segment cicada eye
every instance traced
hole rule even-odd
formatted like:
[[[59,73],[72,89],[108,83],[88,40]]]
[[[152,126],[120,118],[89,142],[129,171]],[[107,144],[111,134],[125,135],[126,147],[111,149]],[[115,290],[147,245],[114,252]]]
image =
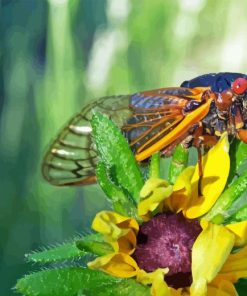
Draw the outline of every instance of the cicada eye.
[[[244,78],[239,78],[237,79],[233,82],[232,87],[231,87],[234,93],[238,95],[240,95],[244,93],[247,89],[247,80]]]

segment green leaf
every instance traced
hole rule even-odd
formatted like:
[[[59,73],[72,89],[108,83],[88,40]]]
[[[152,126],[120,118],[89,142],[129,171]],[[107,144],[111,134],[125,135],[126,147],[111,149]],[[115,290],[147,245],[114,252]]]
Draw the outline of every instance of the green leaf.
[[[75,242],[69,242],[71,243],[66,243],[59,245],[55,247],[50,247],[41,251],[35,251],[31,253],[25,255],[27,261],[32,262],[43,264],[55,262],[68,260],[70,259],[74,259],[86,255],[86,252],[78,249]]]
[[[242,194],[246,191],[247,187],[247,172],[246,172],[242,175],[236,180],[223,192],[218,200],[211,210],[204,216],[204,218],[211,221],[215,223],[221,223],[229,216],[227,212],[228,209],[232,206],[233,202],[240,198]]]
[[[156,178],[160,178],[160,154],[159,152],[152,155],[150,163],[149,174],[149,178],[153,177]]]
[[[105,242],[105,241],[102,235],[100,234],[92,234],[87,236],[86,236],[76,242],[76,244],[77,248],[84,252],[86,252],[101,256],[104,255],[108,254],[113,252],[112,246]]]
[[[239,296],[244,296],[246,295],[247,287],[247,279],[240,279],[235,285],[237,291]]]
[[[132,200],[137,204],[139,200],[139,193],[144,183],[140,170],[136,162],[133,154],[128,145],[127,141],[121,133],[119,129],[105,116],[99,113],[95,113],[91,122],[93,130],[93,133],[98,152],[101,160],[104,164],[111,176],[113,181],[119,186],[125,190],[129,196],[134,199]]]
[[[127,280],[123,280],[117,284],[113,284],[101,289],[100,291],[95,291],[97,290],[92,291],[90,295],[95,296],[93,295],[102,296],[149,296],[151,295],[150,291],[150,287],[146,286],[143,285],[139,283],[134,279],[125,279]],[[89,294],[86,295],[89,296]]]
[[[51,269],[41,271],[28,275],[18,281],[15,288],[19,292],[26,296],[72,296],[81,295],[92,296],[96,295],[101,296],[150,296],[150,288],[139,283],[132,279],[124,279],[116,278],[99,271],[92,270],[87,268],[73,267],[67,267],[69,268]]]
[[[54,269],[50,269],[37,272],[26,276],[19,280],[18,281],[15,288],[16,290],[24,295],[29,296],[71,296],[76,295],[80,292],[97,290],[100,291],[102,287],[105,287],[120,283],[122,279],[115,278],[102,272],[93,270],[87,268],[73,267],[67,267],[69,268]]]
[[[235,212],[234,214],[229,217],[228,221],[232,223],[237,222],[239,222],[247,220],[247,205],[244,206]]]
[[[247,158],[247,144],[237,139],[234,139],[234,140],[230,146],[230,150],[229,152],[231,163],[230,171],[228,179],[228,183],[231,183],[233,179],[237,173],[243,163]]]
[[[112,203],[113,209],[120,214],[127,216],[136,217],[137,213],[136,208],[133,203],[132,200],[129,200],[128,196],[126,196],[124,192],[121,188],[116,186],[111,180],[110,176],[107,174],[107,170],[104,165],[102,161],[97,164],[96,174],[97,180],[100,186]]]
[[[172,184],[174,184],[177,178],[183,170],[184,170],[188,163],[189,152],[188,149],[184,148],[182,144],[178,144],[180,145],[177,145],[173,153],[172,160],[169,168],[169,172],[168,181]]]

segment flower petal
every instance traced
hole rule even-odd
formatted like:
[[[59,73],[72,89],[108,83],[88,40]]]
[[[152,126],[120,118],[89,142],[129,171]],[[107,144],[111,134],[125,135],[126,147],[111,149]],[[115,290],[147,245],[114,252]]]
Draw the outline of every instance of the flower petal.
[[[247,241],[247,221],[242,221],[242,222],[226,225],[226,227],[234,233],[236,237],[235,240],[235,246],[242,246],[246,245]]]
[[[191,179],[195,171],[195,167],[191,166],[186,168],[185,168],[178,177],[173,187],[173,191],[178,191],[182,189],[186,189],[187,195],[190,196],[191,194]]]
[[[129,254],[133,253],[136,245],[136,234],[139,230],[139,226],[137,222],[132,218],[122,216],[114,212],[106,211],[102,211],[97,214],[94,219],[92,224],[92,228],[96,231],[104,235],[106,239],[112,246],[116,252],[124,252]]]
[[[213,282],[209,284],[207,289],[208,291],[208,296],[237,296],[238,294],[234,286],[231,282],[225,280],[221,280],[216,278]]]
[[[207,283],[210,283],[216,276],[222,267],[230,253],[234,244],[235,239],[233,234],[222,225],[218,225],[212,224],[204,220],[203,219],[201,225],[203,229],[197,238],[193,246],[192,251],[192,272],[193,282],[191,286],[191,295],[206,295],[207,287]]]
[[[138,205],[138,215],[145,218],[145,216],[149,214],[151,212],[157,209],[162,202],[168,197],[171,195],[172,191],[172,186],[168,184],[165,180],[157,178],[151,177],[151,178],[147,180],[140,193],[141,200],[140,201]]]
[[[234,283],[238,281],[238,279],[245,277],[247,277],[247,246],[246,246],[238,252],[230,255],[225,263],[222,268],[218,276]]]
[[[94,269],[101,270],[116,277],[127,278],[131,277],[136,276],[137,272],[139,269],[138,265],[132,257],[126,254],[122,253],[115,253],[111,254],[96,258],[94,261],[88,263],[88,267]]]
[[[226,132],[224,133],[219,141],[203,158],[203,175],[201,181],[201,185],[199,185],[199,168],[198,163],[191,181],[194,189],[193,192],[193,198],[191,202],[190,207],[186,210],[185,215],[188,218],[196,218],[205,214],[214,204],[224,189],[228,177],[230,166],[230,160],[228,152],[229,150],[229,144]],[[201,186],[202,197],[198,195],[195,191],[198,186]]]
[[[159,268],[152,272],[148,273],[143,270],[139,270],[137,274],[137,281],[145,285],[152,284],[151,293],[151,295],[156,296],[170,296],[171,294],[170,289],[164,280],[165,273],[166,274],[167,274],[169,270],[168,268],[164,268],[164,269]]]
[[[168,208],[173,212],[178,212],[186,208],[186,206],[190,200],[192,191],[191,183],[191,179],[193,175],[195,168],[196,167],[187,167],[187,168],[183,170],[181,174],[178,177],[173,187],[173,192],[171,196],[165,200],[165,203]]]

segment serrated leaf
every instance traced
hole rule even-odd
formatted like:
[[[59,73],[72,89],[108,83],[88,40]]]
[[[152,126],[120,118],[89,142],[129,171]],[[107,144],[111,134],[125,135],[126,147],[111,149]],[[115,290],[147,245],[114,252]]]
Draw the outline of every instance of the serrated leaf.
[[[111,175],[115,180],[117,185],[124,189],[133,200],[137,204],[139,200],[139,193],[144,183],[140,170],[136,162],[133,154],[128,145],[127,141],[121,133],[119,129],[105,116],[99,113],[95,113],[91,122],[93,130],[93,134],[94,138],[100,158]]]
[[[18,281],[15,288],[16,290],[26,296],[72,296],[76,295],[81,292],[92,291],[98,290],[99,291],[104,288],[112,285],[121,282],[121,279],[115,278],[102,272],[93,270],[87,268],[73,267],[67,267],[69,268],[53,269],[40,271],[26,276]]]
[[[116,278],[99,271],[92,270],[87,268],[73,267],[66,268],[45,270],[28,275],[18,281],[15,288],[19,292],[26,296],[70,296],[81,295],[92,296],[96,295],[101,296],[146,296],[150,295],[150,288],[139,283],[134,279],[124,279]]]
[[[50,247],[41,251],[35,251],[31,253],[25,255],[27,261],[32,262],[43,264],[61,261],[63,261],[76,258],[81,257],[87,254],[86,252],[78,249],[75,242],[71,242],[69,243],[65,243],[54,247]]]
[[[101,289],[101,291],[94,291],[98,293],[93,294],[94,290],[90,296],[95,296],[93,295],[102,296],[150,296],[150,288],[151,287],[145,286],[139,283],[134,279],[125,279],[127,280],[123,280],[117,284],[113,284]]]
[[[137,211],[132,200],[129,199],[121,188],[116,186],[112,181],[103,162],[99,162],[97,165],[96,174],[97,180],[100,186],[110,200],[115,211],[122,215],[134,217],[138,216],[137,215]]]

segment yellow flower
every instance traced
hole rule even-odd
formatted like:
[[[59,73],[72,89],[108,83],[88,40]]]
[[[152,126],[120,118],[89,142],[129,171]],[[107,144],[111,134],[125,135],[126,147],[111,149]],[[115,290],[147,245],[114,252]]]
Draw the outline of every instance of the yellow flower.
[[[225,134],[215,147],[210,150],[203,158],[203,175],[200,181],[198,166],[186,168],[181,174],[173,187],[163,180],[156,178],[149,179],[144,186],[140,194],[141,198],[138,207],[138,214],[145,221],[141,226],[132,218],[122,216],[114,212],[104,211],[97,214],[91,228],[104,235],[105,239],[112,247],[112,253],[98,258],[88,264],[89,268],[98,269],[117,277],[125,278],[136,277],[137,280],[145,285],[151,285],[151,294],[158,296],[188,295],[197,296],[214,295],[225,296],[237,295],[234,285],[239,278],[247,277],[247,221],[228,225],[217,225],[205,220],[202,216],[210,210],[217,200],[224,189],[229,172],[230,162],[228,152],[229,144]],[[237,251],[233,252],[233,247],[238,247]]]

